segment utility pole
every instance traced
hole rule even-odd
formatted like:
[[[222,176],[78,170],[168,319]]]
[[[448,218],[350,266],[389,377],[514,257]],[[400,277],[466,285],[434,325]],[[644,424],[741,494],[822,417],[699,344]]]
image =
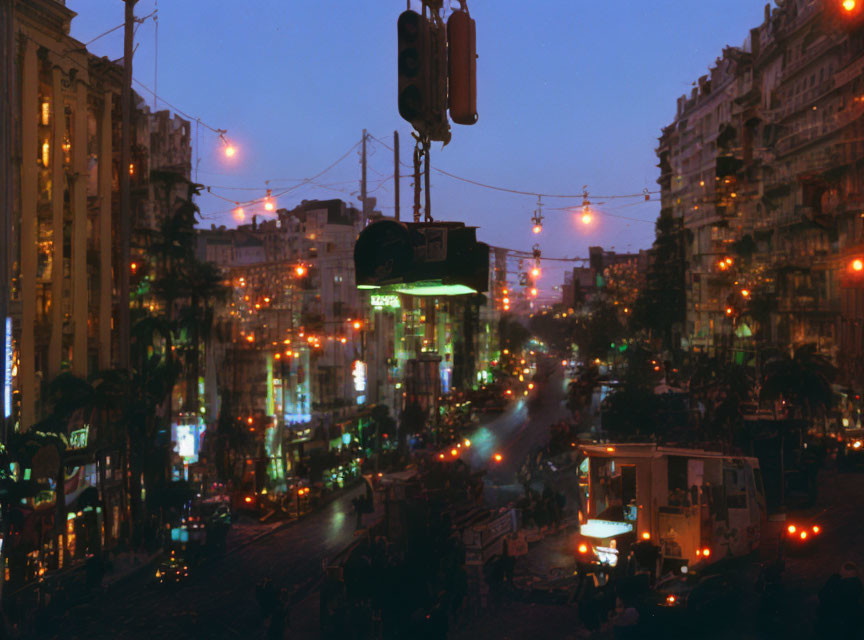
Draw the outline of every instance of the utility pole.
[[[367,131],[365,128],[362,133],[362,153],[361,162],[362,166],[361,185],[361,192],[360,199],[361,199],[364,224],[366,223],[367,207],[366,201],[367,197]]]
[[[121,100],[122,119],[121,140],[120,193],[120,262],[118,269],[120,278],[119,287],[118,332],[118,363],[121,369],[129,369],[130,360],[130,254],[131,232],[131,200],[129,167],[131,163],[131,134],[132,80],[134,9],[137,0],[125,0],[124,48],[123,81]]]
[[[7,442],[8,420],[11,416],[11,395],[7,397],[6,390],[11,381],[7,379],[7,350],[11,349],[7,329],[11,324],[9,309],[10,291],[10,271],[9,256],[11,240],[11,221],[14,191],[13,186],[14,121],[13,112],[15,82],[14,77],[14,0],[0,0],[0,66],[0,76],[3,80],[0,92],[0,240],[0,312],[0,383],[0,401],[3,443]]]
[[[425,198],[425,222],[432,222],[431,203],[430,176],[430,157],[431,145],[427,141],[425,152],[424,180]]]
[[[394,179],[395,217],[396,221],[400,221],[400,170],[399,147],[399,136],[398,131],[394,131]]]

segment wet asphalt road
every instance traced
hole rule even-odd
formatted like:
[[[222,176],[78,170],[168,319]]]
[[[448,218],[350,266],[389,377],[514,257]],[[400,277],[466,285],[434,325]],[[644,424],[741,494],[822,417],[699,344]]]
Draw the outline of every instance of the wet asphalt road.
[[[338,553],[354,539],[354,519],[351,501],[363,488],[358,488],[327,505],[323,509],[264,538],[197,568],[181,587],[167,588],[151,586],[153,575],[149,570],[106,592],[90,604],[70,612],[58,637],[65,639],[139,639],[214,640],[263,637],[265,626],[255,596],[255,584],[269,576],[278,588],[298,585],[314,589],[323,575],[323,563]],[[473,446],[465,456],[474,468],[489,468],[487,495],[495,502],[507,499],[511,493],[522,492],[514,477],[528,453],[544,445],[549,438],[549,425],[562,417],[563,379],[560,370],[535,391],[541,398],[539,408],[529,417],[525,401],[520,401],[503,414],[479,427],[471,436]],[[499,465],[492,461],[495,452],[504,457]]]
[[[203,565],[191,573],[187,582],[176,588],[151,586],[152,574],[148,571],[107,592],[87,607],[73,612],[64,627],[61,638],[116,639],[204,639],[213,640],[262,637],[264,624],[255,596],[255,584],[269,576],[277,587],[307,585],[323,576],[322,563],[342,550],[353,539],[354,525],[351,501],[363,488],[357,488],[298,523],[291,524],[267,537]]]

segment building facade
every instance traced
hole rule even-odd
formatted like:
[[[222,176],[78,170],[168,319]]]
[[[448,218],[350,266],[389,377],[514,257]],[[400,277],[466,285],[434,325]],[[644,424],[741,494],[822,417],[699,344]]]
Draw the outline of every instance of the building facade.
[[[657,151],[661,167],[662,213],[680,221],[686,248],[686,346],[710,352],[737,352],[743,360],[760,344],[770,343],[790,348],[812,342],[844,368],[849,380],[861,359],[860,330],[855,309],[854,277],[846,277],[855,258],[863,249],[864,172],[862,78],[864,66],[864,35],[859,26],[845,21],[836,2],[792,0],[772,9],[767,5],[763,23],[750,31],[743,46],[726,48],[706,76],[699,78],[690,94],[679,98],[674,122],[663,130]]]

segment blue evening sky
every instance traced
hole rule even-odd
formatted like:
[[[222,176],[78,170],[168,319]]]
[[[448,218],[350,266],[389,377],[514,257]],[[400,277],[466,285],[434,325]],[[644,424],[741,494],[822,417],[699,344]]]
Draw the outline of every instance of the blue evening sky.
[[[584,184],[595,194],[627,194],[658,189],[655,148],[661,128],[671,122],[677,100],[729,45],[741,46],[750,29],[763,21],[764,0],[625,0],[596,2],[584,0],[469,0],[468,5],[477,24],[479,122],[471,127],[453,125],[453,141],[445,148],[433,145],[432,165],[476,181],[527,191],[563,194],[580,193]],[[266,179],[276,192],[317,174],[360,140],[362,128],[391,145],[393,130],[400,131],[403,162],[411,159],[410,126],[399,117],[396,107],[396,20],[406,0],[338,0],[229,2],[225,0],[163,0],[158,5],[158,94],[171,104],[214,127],[227,129],[239,152],[230,163],[221,154],[218,138],[201,127],[198,182],[215,186],[251,187],[259,191],[212,190],[233,201],[263,197]],[[659,203],[636,200],[609,201],[588,228],[572,213],[548,210],[543,234],[532,236],[529,223],[537,199],[478,188],[432,172],[433,214],[436,219],[461,220],[480,227],[479,238],[493,245],[528,251],[537,240],[548,257],[586,256],[591,244],[624,251],[650,247]],[[303,199],[339,197],[356,202],[360,172],[359,153],[353,152],[314,184],[305,184],[279,199],[279,206],[291,207]],[[124,20],[121,0],[67,0],[67,5],[79,14],[72,24],[72,35],[85,43]],[[393,212],[392,153],[374,142],[369,146],[369,188],[386,214]],[[138,27],[134,78],[153,89],[157,32],[152,18]],[[233,224],[230,203],[208,195],[199,201],[207,223]],[[91,43],[90,51],[114,59],[122,57],[122,29]],[[549,264],[540,285],[546,295],[560,282],[564,265]],[[410,214],[412,195],[409,180],[402,180],[402,215]],[[157,0],[139,0],[135,15],[144,16],[156,9]],[[547,208],[580,204],[578,200],[543,199]],[[247,214],[264,213],[260,207],[246,207]],[[135,89],[152,103],[152,97],[136,84]]]

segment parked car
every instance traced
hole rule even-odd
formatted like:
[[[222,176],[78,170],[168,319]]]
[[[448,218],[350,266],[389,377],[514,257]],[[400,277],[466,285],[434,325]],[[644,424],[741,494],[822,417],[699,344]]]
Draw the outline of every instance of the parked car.
[[[719,625],[733,618],[738,607],[741,590],[732,577],[723,573],[699,574],[686,573],[665,578],[659,581],[647,598],[646,614],[658,630],[682,629],[705,629],[706,625]]]

